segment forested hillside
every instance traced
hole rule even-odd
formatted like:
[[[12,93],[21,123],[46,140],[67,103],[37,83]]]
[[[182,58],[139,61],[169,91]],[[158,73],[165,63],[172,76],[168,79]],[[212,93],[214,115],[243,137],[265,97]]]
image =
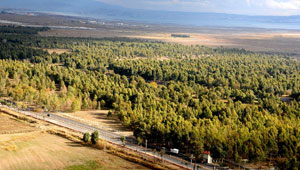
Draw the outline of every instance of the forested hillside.
[[[47,37],[24,34],[17,31],[13,34],[0,33],[0,45],[0,96],[5,97],[10,97],[17,101],[37,104],[50,110],[73,111],[77,110],[106,108],[114,111],[125,125],[133,129],[135,135],[140,142],[147,140],[158,147],[179,148],[181,153],[199,155],[205,150],[210,150],[214,158],[231,158],[237,161],[246,158],[252,161],[275,161],[280,168],[287,169],[292,169],[300,166],[300,61],[289,57],[249,52],[244,50],[181,45],[122,38],[89,39]],[[54,48],[69,49],[71,53],[55,54],[49,54],[45,48]],[[285,103],[279,99],[284,95],[292,98]]]

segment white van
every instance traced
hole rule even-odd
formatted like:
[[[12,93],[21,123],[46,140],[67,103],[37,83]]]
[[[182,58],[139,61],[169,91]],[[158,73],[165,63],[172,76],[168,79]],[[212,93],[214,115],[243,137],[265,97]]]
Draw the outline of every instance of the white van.
[[[178,154],[179,153],[179,149],[174,148],[170,150],[171,153]]]

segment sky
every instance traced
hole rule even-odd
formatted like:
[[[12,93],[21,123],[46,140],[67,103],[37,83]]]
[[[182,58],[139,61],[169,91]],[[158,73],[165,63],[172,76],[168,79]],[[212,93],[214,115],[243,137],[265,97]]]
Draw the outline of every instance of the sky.
[[[284,15],[282,16],[291,15],[300,15],[300,0],[95,0],[102,2],[110,4],[117,5],[129,8],[141,9],[162,10],[174,11],[197,12],[209,12],[226,13],[235,14],[258,15],[273,15],[277,16]]]

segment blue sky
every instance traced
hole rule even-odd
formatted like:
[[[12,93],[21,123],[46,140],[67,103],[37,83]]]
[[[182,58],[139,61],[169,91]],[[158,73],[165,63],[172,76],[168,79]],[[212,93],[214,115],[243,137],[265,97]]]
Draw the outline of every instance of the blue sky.
[[[95,0],[111,4],[118,5],[129,8],[145,9],[158,10],[181,11],[194,12],[207,12],[230,13],[238,14],[257,15],[300,15],[300,0]]]

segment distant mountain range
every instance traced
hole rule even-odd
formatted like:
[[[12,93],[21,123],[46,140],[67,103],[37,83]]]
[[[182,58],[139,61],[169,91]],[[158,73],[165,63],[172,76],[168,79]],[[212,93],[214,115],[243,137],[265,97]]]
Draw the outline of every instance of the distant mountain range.
[[[120,21],[130,21],[146,23],[169,24],[197,26],[209,26],[216,27],[214,26],[229,27],[249,27],[264,28],[287,29],[295,29],[300,30],[300,16],[251,16],[230,14],[212,13],[177,12],[131,9],[103,3],[93,0],[0,0],[0,8],[21,9],[36,11],[60,13],[90,17],[107,20]]]

